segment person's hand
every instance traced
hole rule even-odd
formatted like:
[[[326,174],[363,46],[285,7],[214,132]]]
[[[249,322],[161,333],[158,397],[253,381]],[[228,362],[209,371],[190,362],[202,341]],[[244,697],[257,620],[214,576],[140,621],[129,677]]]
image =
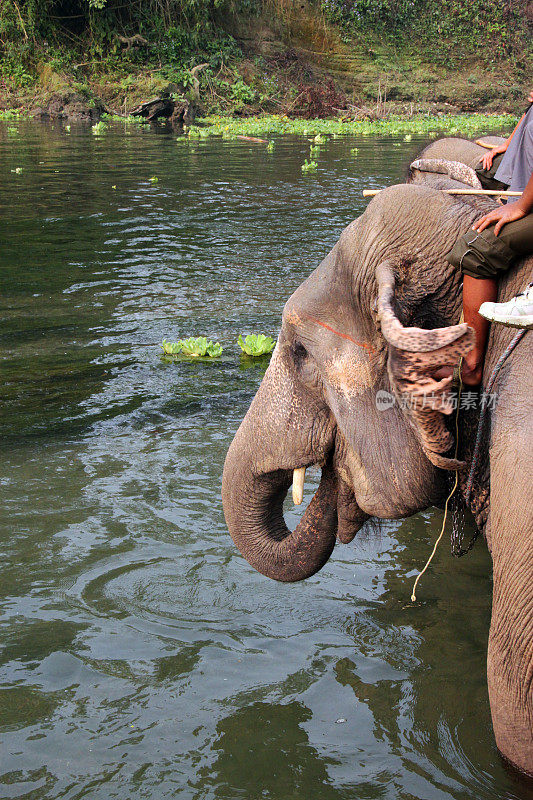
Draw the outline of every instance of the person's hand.
[[[521,208],[518,202],[514,202],[493,210],[476,221],[472,227],[479,233],[489,226],[495,223],[494,235],[497,236],[504,225],[510,222],[518,220],[527,215]]]
[[[531,90],[527,100],[531,103],[533,103],[533,90]]]
[[[507,147],[507,143],[504,143],[493,148],[485,153],[480,159],[485,170],[489,170],[491,167],[494,159],[498,154],[506,152]]]

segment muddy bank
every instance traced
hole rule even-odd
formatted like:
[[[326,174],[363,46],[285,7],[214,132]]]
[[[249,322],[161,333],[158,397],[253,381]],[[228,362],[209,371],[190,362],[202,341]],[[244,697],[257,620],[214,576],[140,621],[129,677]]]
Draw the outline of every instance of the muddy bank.
[[[139,117],[139,121],[154,122],[166,120],[176,127],[193,124],[196,116],[196,105],[189,100],[179,97],[175,98],[167,93],[145,101],[124,113],[123,109],[107,103],[101,98],[73,91],[61,91],[34,98],[25,98],[20,103],[8,104],[4,103],[2,110],[7,111],[12,109],[20,111],[22,115],[42,121],[61,120],[69,123],[94,124],[100,121],[102,115],[127,116]]]
[[[42,120],[57,119],[62,119],[69,122],[90,123],[98,122],[104,112],[108,111],[103,101],[96,97],[88,97],[81,93],[73,91],[57,92],[38,98],[25,109],[29,116]]]

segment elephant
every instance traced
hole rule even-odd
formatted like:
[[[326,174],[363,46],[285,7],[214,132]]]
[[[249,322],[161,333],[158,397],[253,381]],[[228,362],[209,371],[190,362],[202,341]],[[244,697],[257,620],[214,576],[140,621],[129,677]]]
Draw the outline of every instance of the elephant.
[[[451,161],[460,162],[472,168],[476,167],[482,157],[487,151],[485,148],[467,139],[456,137],[446,137],[432,142],[422,151],[418,157],[422,159],[436,158]],[[505,141],[505,137],[495,136],[484,136],[481,140],[486,144],[493,146],[500,145]]]
[[[421,183],[439,188],[462,188],[466,186],[474,188],[481,188],[481,184],[475,172],[475,168],[479,163],[482,156],[487,152],[485,148],[469,140],[453,137],[447,137],[433,142],[424,149],[413,163],[409,167],[406,178],[408,183]],[[482,137],[487,144],[496,145],[502,144],[505,140],[501,137],[495,136]]]
[[[474,332],[460,321],[462,277],[444,258],[454,242],[495,201],[482,197],[457,197],[417,180],[385,189],[371,201],[362,215],[345,228],[332,250],[286,302],[278,341],[260,387],[227,452],[222,481],[223,508],[229,532],[244,557],[262,574],[279,581],[299,581],[317,573],[329,558],[336,542],[349,543],[368,519],[399,519],[444,502],[450,474],[457,473],[460,494],[466,498],[467,465],[472,454],[475,424],[461,432],[459,456],[455,453],[449,378],[439,379],[433,375],[439,366],[453,364],[473,346]],[[527,333],[506,360],[497,380],[497,405],[489,412],[476,484],[468,504],[488,544],[493,564],[493,597],[487,661],[489,697],[496,743],[503,756],[522,772],[533,774],[533,456],[532,374],[533,336]],[[315,465],[322,467],[320,485],[294,532],[286,528],[282,503],[293,480],[301,486],[304,468]],[[436,142],[420,156],[463,162],[483,152],[478,145],[458,139]],[[483,385],[516,332],[494,325],[488,340]],[[507,300],[528,284],[533,267],[532,257],[514,267],[500,283],[499,301]],[[441,186],[453,185],[454,180],[440,174]]]

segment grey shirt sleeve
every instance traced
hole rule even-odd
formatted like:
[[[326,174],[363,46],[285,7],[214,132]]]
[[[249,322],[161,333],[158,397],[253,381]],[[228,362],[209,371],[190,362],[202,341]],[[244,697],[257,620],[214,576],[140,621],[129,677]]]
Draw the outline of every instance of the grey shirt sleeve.
[[[523,191],[533,172],[533,104],[532,104],[514,135],[494,177],[498,180],[508,185],[511,191]],[[510,198],[509,202],[519,199],[517,198]]]

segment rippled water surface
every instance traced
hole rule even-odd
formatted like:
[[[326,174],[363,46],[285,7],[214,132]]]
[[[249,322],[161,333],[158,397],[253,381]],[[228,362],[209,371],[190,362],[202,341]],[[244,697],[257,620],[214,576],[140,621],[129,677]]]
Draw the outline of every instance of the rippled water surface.
[[[416,607],[409,603],[411,583],[439,529],[442,514],[435,509],[339,546],[318,576],[297,585],[280,585],[258,575],[237,553],[227,533],[220,503],[221,472],[226,449],[261,379],[265,365],[244,365],[234,344],[238,332],[277,333],[284,301],[326,254],[346,225],[365,208],[360,189],[402,180],[405,161],[422,147],[423,139],[330,139],[315,174],[301,174],[309,143],[296,137],[278,140],[273,154],[258,144],[216,140],[177,143],[175,134],[143,127],[112,125],[98,138],[89,130],[13,122],[0,126],[1,283],[0,528],[1,585],[0,790],[1,798],[199,798],[288,800],[524,798],[525,789],[506,772],[493,743],[485,677],[485,654],[491,599],[491,562],[481,542],[469,557],[455,562],[444,545],[420,589]],[[164,363],[157,348],[161,339],[204,333],[227,348],[215,363]]]

